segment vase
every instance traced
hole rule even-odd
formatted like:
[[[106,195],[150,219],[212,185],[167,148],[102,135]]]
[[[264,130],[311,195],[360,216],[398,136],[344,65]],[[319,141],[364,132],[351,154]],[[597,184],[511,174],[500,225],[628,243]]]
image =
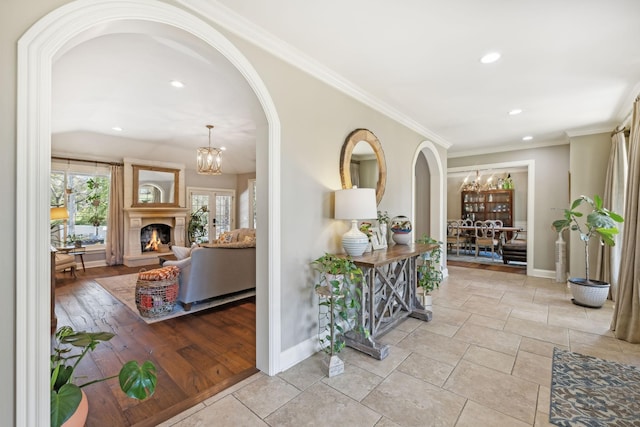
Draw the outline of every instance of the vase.
[[[76,410],[69,419],[64,422],[61,427],[84,427],[88,414],[88,400],[85,392],[81,390],[82,396],[81,402]]]
[[[383,246],[387,246],[387,238],[388,228],[386,223],[380,223],[379,226],[381,238],[382,241],[379,243]]]

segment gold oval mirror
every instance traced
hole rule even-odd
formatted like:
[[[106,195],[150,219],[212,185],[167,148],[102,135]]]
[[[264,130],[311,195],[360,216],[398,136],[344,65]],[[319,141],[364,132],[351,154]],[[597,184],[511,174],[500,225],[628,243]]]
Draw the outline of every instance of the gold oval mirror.
[[[377,137],[370,131],[366,129],[356,129],[349,134],[346,139],[341,151],[340,164],[340,172],[342,188],[347,189],[357,186],[359,188],[376,188],[376,201],[379,205],[384,193],[386,184],[386,163],[384,153]]]

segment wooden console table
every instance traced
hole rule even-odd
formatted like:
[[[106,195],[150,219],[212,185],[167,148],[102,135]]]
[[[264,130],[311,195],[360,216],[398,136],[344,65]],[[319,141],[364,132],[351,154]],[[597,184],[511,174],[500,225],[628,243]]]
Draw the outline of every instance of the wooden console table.
[[[417,279],[416,262],[419,255],[433,249],[436,245],[416,244],[409,245],[394,245],[382,250],[374,251],[358,257],[352,257],[353,262],[362,269],[364,278],[361,286],[362,296],[361,307],[357,314],[357,324],[355,328],[345,334],[345,340],[347,345],[380,360],[384,359],[389,354],[389,346],[380,344],[375,340],[387,332],[408,316],[427,321],[432,320],[432,312],[425,309],[416,296]]]

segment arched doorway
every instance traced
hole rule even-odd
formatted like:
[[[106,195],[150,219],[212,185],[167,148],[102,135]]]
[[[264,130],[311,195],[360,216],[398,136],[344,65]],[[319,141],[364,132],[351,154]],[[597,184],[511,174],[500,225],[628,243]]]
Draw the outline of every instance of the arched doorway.
[[[424,141],[418,147],[414,155],[413,161],[412,198],[412,214],[413,222],[417,227],[414,237],[418,238],[425,234],[440,241],[445,241],[445,217],[446,195],[445,185],[446,181],[444,169],[441,158],[435,145],[429,141]]]
[[[280,171],[273,159],[279,159],[280,141],[280,124],[274,104],[264,84],[246,58],[221,34],[207,23],[177,7],[159,2],[144,0],[129,0],[114,2],[108,0],[92,1],[81,0],[60,7],[41,19],[26,32],[18,43],[17,170],[21,171],[17,178],[16,234],[22,237],[16,243],[16,420],[18,425],[49,425],[49,319],[50,299],[48,289],[49,278],[48,227],[51,120],[51,72],[53,58],[68,41],[82,33],[91,30],[99,32],[102,24],[123,20],[136,20],[166,24],[190,33],[216,49],[238,68],[259,99],[268,123],[268,149],[265,155],[257,157],[258,178],[266,182],[266,191],[258,196],[258,217],[264,216],[267,230],[258,241],[257,262],[258,280],[256,294],[257,318],[257,368],[271,375],[279,372],[280,334],[279,279],[280,275],[279,192]]]

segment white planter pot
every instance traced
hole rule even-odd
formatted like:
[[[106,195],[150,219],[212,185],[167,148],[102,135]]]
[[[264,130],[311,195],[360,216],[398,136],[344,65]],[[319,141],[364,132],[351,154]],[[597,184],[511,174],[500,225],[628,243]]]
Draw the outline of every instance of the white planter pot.
[[[606,282],[595,280],[591,280],[587,282],[585,278],[570,278],[568,281],[573,297],[572,302],[577,305],[593,308],[597,308],[602,307],[608,296],[610,284]]]
[[[423,293],[422,297],[422,301],[423,305],[426,310],[432,311],[432,296],[428,294],[424,295]]]

